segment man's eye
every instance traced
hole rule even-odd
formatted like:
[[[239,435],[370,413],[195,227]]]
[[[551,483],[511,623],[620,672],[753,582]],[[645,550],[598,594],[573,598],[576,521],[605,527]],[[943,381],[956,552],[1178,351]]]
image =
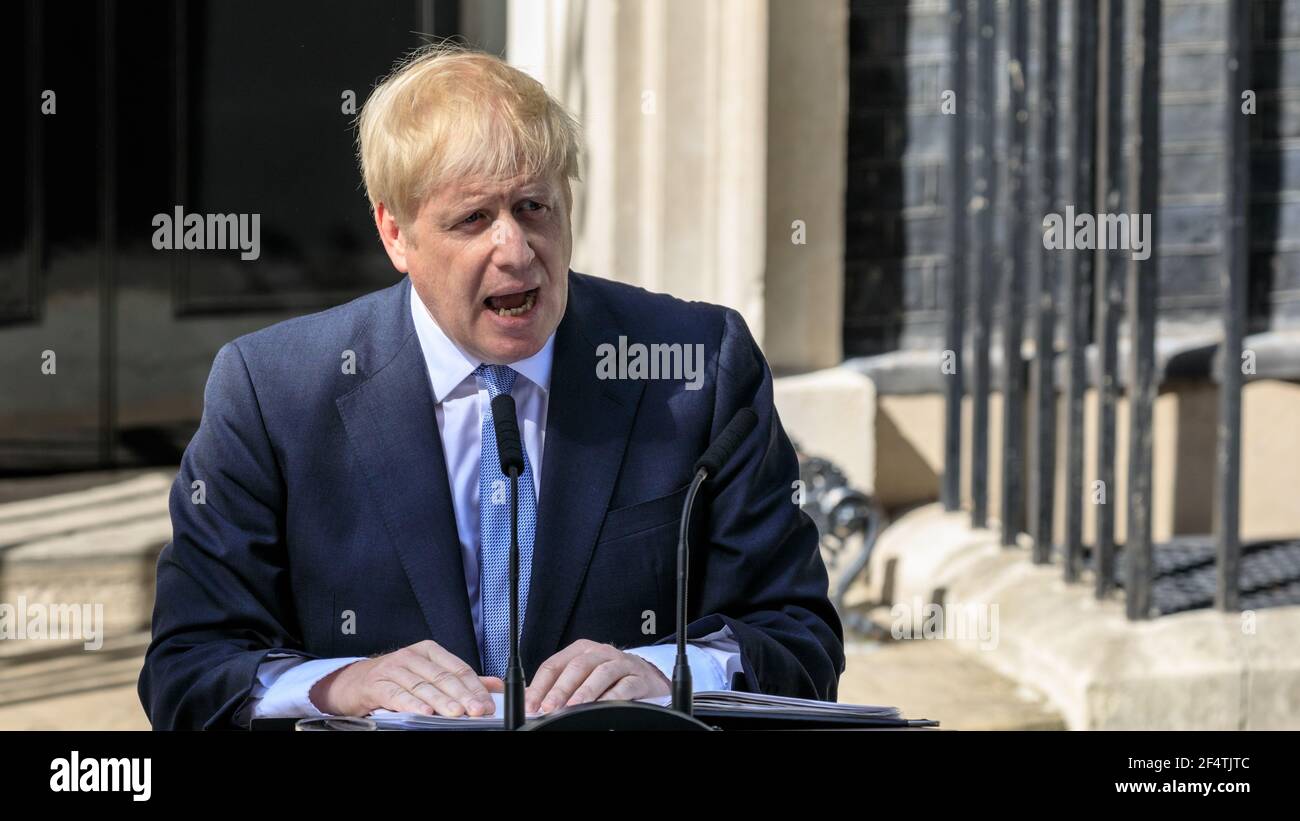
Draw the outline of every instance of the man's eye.
[[[475,212],[462,220],[462,224],[468,225],[473,224],[479,220],[482,216],[481,212]]]
[[[529,211],[537,211],[542,210],[547,206],[535,200],[526,200],[521,205],[522,208]]]

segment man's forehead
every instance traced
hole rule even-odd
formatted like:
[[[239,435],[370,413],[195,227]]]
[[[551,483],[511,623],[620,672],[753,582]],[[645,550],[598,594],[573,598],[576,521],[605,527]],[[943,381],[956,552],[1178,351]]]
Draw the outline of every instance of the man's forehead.
[[[545,188],[550,189],[554,184],[550,178],[540,175],[525,174],[506,179],[488,179],[476,178],[462,179],[441,187],[441,194],[448,198],[460,199],[493,196],[531,189]]]

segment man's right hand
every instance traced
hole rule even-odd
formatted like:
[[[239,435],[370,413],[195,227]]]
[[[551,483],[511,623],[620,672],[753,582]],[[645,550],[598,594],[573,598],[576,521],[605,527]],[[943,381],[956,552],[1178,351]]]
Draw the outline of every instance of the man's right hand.
[[[493,714],[495,708],[490,693],[505,691],[501,678],[479,676],[469,665],[431,640],[425,640],[390,653],[352,663],[323,678],[312,687],[309,697],[313,704],[324,713],[336,715],[363,716],[376,709],[456,717],[463,715],[477,716]]]

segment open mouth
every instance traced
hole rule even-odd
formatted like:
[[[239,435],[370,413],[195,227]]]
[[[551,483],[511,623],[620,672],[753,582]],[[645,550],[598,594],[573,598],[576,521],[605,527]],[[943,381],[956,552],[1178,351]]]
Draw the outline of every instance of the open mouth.
[[[529,312],[535,304],[538,288],[525,291],[488,297],[483,301],[487,308],[495,312],[500,316],[505,317],[519,316]]]

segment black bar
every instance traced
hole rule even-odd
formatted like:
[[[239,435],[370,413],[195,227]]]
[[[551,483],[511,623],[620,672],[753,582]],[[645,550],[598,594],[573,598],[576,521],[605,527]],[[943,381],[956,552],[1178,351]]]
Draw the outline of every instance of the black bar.
[[[1247,312],[1249,224],[1248,219],[1249,173],[1249,117],[1241,111],[1241,94],[1250,85],[1249,0],[1230,0],[1228,7],[1228,41],[1225,84],[1224,269],[1223,336],[1220,381],[1220,415],[1217,462],[1218,482],[1218,510],[1216,608],[1226,611],[1239,610],[1240,544],[1240,500],[1243,374],[1241,357]]]
[[[107,0],[100,6],[101,64],[99,114],[101,133],[99,146],[102,187],[99,213],[100,261],[98,289],[99,303],[99,459],[101,467],[112,467],[116,460],[116,309],[117,193],[116,138],[117,134],[116,45],[115,29],[117,18],[115,0]]]
[[[1028,42],[1027,0],[1010,0],[1008,8],[1008,58],[1007,67],[1009,98],[1006,121],[1008,130],[1006,170],[1007,176],[1006,236],[1010,251],[1010,258],[1004,272],[1003,308],[1004,312],[1003,335],[1003,434],[1001,506],[1001,541],[1004,546],[1015,546],[1017,536],[1024,528],[1024,371],[1021,349],[1023,337],[1026,248],[1026,217],[1028,210],[1028,190],[1026,182],[1026,146],[1028,111],[1026,105]]]
[[[965,0],[950,0],[949,24],[950,44],[950,85],[954,94],[955,110],[950,119],[948,177],[948,260],[946,278],[945,355],[951,357],[952,373],[945,372],[945,404],[944,469],[941,498],[946,511],[958,511],[960,504],[962,407],[965,388],[963,360],[967,265],[967,226],[969,203],[967,187],[967,101],[968,93],[967,70],[968,20]]]
[[[1036,298],[1036,338],[1031,391],[1035,408],[1031,463],[1029,524],[1033,541],[1033,561],[1040,564],[1050,562],[1053,534],[1056,442],[1055,339],[1056,311],[1054,292],[1058,272],[1056,252],[1044,248],[1040,240],[1036,246],[1039,274]],[[1058,209],[1056,180],[1058,136],[1056,111],[1058,88],[1059,38],[1059,6],[1056,0],[1044,0],[1040,5],[1038,53],[1040,64],[1039,73],[1037,135],[1038,186],[1036,206],[1033,211],[1040,220],[1047,213]],[[1036,239],[1041,240],[1041,227]]]
[[[1096,564],[1096,596],[1103,598],[1114,588],[1116,477],[1116,413],[1118,394],[1118,329],[1123,297],[1122,251],[1104,247],[1105,221],[1099,217],[1097,225],[1096,278],[1096,310],[1098,437],[1096,442],[1097,480],[1101,483],[1102,503],[1094,505]],[[1102,0],[1102,18],[1105,22],[1100,38],[1097,172],[1098,200],[1104,213],[1117,214],[1123,209],[1123,181],[1124,0]]]
[[[973,287],[976,308],[972,330],[972,346],[974,354],[972,433],[972,527],[981,528],[987,526],[988,506],[988,463],[990,368],[990,330],[992,314],[992,287],[997,271],[997,256],[993,238],[992,206],[997,196],[996,176],[994,171],[996,92],[994,68],[996,0],[978,0],[977,59],[977,90],[978,130],[975,156],[974,207],[975,213]]]
[[[1130,431],[1126,556],[1127,573],[1126,608],[1128,619],[1145,619],[1151,615],[1152,555],[1152,416],[1158,386],[1155,369],[1156,305],[1159,287],[1158,263],[1160,159],[1160,55],[1161,21],[1160,0],[1144,0],[1136,26],[1134,58],[1130,92],[1131,119],[1136,131],[1130,152],[1130,213],[1150,217],[1150,230],[1145,239],[1151,254],[1145,259],[1132,259],[1128,262],[1131,342]]]
[[[191,163],[191,142],[189,132],[190,114],[189,110],[190,60],[187,3],[179,3],[171,5],[172,19],[172,99],[174,109],[172,183],[174,204],[190,203],[190,187],[189,170]],[[169,254],[171,291],[174,305],[189,305],[190,254]]]
[[[25,175],[27,226],[25,242],[26,256],[26,290],[27,316],[35,321],[43,315],[44,293],[45,206],[46,200],[43,172],[45,165],[44,115],[29,114],[25,119],[27,124],[26,147],[29,160]],[[43,9],[41,3],[31,3],[27,5],[28,23],[26,50],[26,90],[29,101],[41,100],[44,32]]]
[[[1068,583],[1078,580],[1082,558],[1083,468],[1083,400],[1086,381],[1086,354],[1090,285],[1093,269],[1093,253],[1086,251],[1070,251],[1066,272],[1067,362],[1067,411],[1064,578]],[[1077,213],[1092,213],[1095,163],[1097,0],[1076,0],[1074,4],[1073,69],[1074,140],[1072,154],[1074,165],[1072,193]]]

